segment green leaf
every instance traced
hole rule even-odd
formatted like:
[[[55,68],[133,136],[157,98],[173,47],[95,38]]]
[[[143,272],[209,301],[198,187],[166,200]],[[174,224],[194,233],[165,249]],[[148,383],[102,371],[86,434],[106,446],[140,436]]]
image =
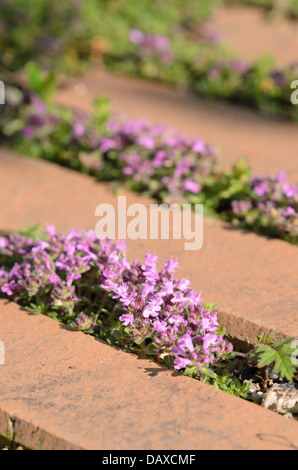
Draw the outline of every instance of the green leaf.
[[[46,74],[40,69],[36,63],[32,62],[28,62],[26,65],[26,70],[27,78],[29,83],[29,87],[37,93],[46,103],[50,103],[55,91],[57,87],[57,82],[55,73],[51,71]]]
[[[34,225],[28,226],[27,228],[19,229],[18,232],[24,237],[29,238],[33,238],[34,240],[39,239],[44,239],[44,234],[41,229],[41,225],[39,222]]]
[[[28,62],[25,68],[29,85],[34,91],[39,92],[41,85],[43,81],[41,69],[33,62]]]
[[[254,338],[254,341],[256,345],[262,344],[266,344],[270,345],[274,343],[276,339],[276,337],[275,332],[273,332],[268,335],[264,332],[261,335]]]
[[[295,340],[295,337],[291,337],[291,338],[282,339],[277,342],[274,346],[275,349],[278,349],[284,345],[291,343]]]
[[[274,349],[267,345],[260,345],[257,351],[256,352],[260,357],[258,364],[259,367],[263,367],[268,366],[275,362],[277,355],[277,351],[274,350]]]
[[[208,377],[212,378],[216,380],[218,378],[217,374],[212,371],[211,370],[206,368],[202,368],[201,370],[204,375]]]
[[[278,355],[275,362],[274,371],[281,374],[281,376],[285,378],[290,381],[292,380],[295,373],[295,368],[292,362],[291,356],[288,355],[288,353],[284,353],[282,347],[277,353]]]
[[[277,350],[267,345],[260,345],[256,353],[259,358],[258,366],[261,367],[269,366],[274,363],[274,370],[276,373],[280,373],[281,377],[285,378],[290,381],[292,380],[295,372],[295,368],[292,363],[291,354],[293,349],[287,340],[285,344]],[[285,341],[283,340],[281,343]]]

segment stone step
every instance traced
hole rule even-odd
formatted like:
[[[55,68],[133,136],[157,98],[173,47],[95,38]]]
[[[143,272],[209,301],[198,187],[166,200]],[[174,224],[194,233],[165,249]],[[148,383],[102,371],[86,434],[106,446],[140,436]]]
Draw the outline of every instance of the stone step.
[[[142,259],[148,249],[156,252],[161,260],[166,260],[172,255],[178,258],[181,266],[180,275],[190,277],[193,287],[202,292],[204,300],[218,306],[230,334],[244,340],[251,339],[262,330],[275,329],[288,336],[298,336],[298,323],[297,312],[298,300],[297,283],[298,261],[298,248],[283,241],[267,239],[235,228],[218,220],[204,217],[204,237],[203,248],[197,251],[185,251],[184,240],[128,240],[128,252],[130,259]],[[17,229],[37,222],[46,223],[55,223],[59,231],[66,231],[74,227],[94,230],[99,219],[95,215],[95,209],[99,204],[108,203],[117,209],[118,203],[117,196],[112,193],[109,185],[96,182],[93,178],[60,167],[44,161],[18,156],[3,148],[0,152],[0,198],[1,204],[0,229]],[[141,203],[149,210],[151,200],[131,193],[122,192],[127,195],[127,206],[134,203]]]
[[[1,329],[0,338],[4,343],[6,355],[5,364],[0,366],[0,435],[14,434],[15,441],[29,449],[44,450],[97,449],[108,450],[192,450],[217,449],[246,450],[256,449],[287,450],[298,450],[298,424],[293,421],[192,379],[171,372],[156,364],[112,347],[94,338],[67,328],[47,317],[29,315],[15,304],[0,300]]]
[[[202,138],[208,142],[217,145],[219,152],[219,161],[222,168],[227,169],[242,157],[247,157],[255,174],[261,174],[265,175],[274,174],[280,170],[286,170],[292,182],[298,182],[297,139],[297,124],[276,119],[268,119],[253,111],[233,105],[199,98],[191,94],[161,85],[132,78],[113,75],[100,68],[93,68],[86,74],[71,80],[67,86],[59,90],[56,96],[56,101],[62,105],[91,112],[93,99],[99,94],[107,96],[111,101],[111,108],[113,112],[126,114],[129,118],[145,118],[153,122],[177,127],[183,134]],[[75,91],[78,84],[85,85],[87,93],[83,96],[77,96]]]

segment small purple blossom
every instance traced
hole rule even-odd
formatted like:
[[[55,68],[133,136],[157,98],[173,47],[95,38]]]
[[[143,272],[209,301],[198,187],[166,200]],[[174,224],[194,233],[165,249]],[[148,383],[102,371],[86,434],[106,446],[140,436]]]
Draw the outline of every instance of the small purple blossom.
[[[284,216],[287,217],[291,217],[295,215],[296,213],[295,209],[294,208],[289,206],[283,213]]]
[[[132,325],[134,322],[134,318],[133,314],[124,314],[119,317],[120,321],[122,321],[124,326]]]
[[[129,38],[132,43],[137,44],[142,44],[144,40],[144,34],[140,31],[136,29],[132,29],[129,34]]]
[[[137,48],[137,53],[140,58],[144,60],[149,59],[154,59],[164,64],[171,63],[174,59],[174,54],[170,44],[169,38],[163,35],[158,35],[150,33],[148,34],[142,32],[136,29],[132,29],[129,33],[129,39]]]

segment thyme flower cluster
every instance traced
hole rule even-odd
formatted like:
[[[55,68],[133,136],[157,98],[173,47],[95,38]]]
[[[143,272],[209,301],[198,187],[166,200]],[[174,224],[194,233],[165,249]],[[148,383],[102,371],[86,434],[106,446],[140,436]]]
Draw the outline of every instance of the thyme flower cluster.
[[[251,179],[250,184],[250,197],[239,201],[232,201],[232,209],[235,216],[251,224],[261,224],[265,226],[270,226],[278,232],[283,234],[285,238],[289,237],[293,240],[298,239],[298,187],[288,182],[285,172],[279,172],[276,176],[268,177],[259,176]]]
[[[102,128],[95,124],[91,115],[81,112],[76,112],[65,122],[64,116],[54,111],[48,112],[42,100],[35,95],[25,98],[31,104],[25,105],[24,122],[22,130],[22,138],[27,142],[37,140],[41,145],[43,156],[49,145],[49,140],[55,141],[60,133],[64,131],[66,135],[63,139],[63,143],[68,142],[68,150],[73,149],[73,160],[77,158],[77,168],[83,167],[103,180],[127,180],[136,191],[149,191],[150,195],[166,202],[177,201],[183,202],[188,194],[198,194],[201,190],[202,182],[213,172],[215,165],[215,153],[212,146],[207,144],[202,139],[185,137],[174,129],[161,125],[153,125],[144,119],[132,120],[125,120],[118,117],[108,120]],[[9,100],[11,93],[8,93],[8,101],[6,105],[6,114],[11,118],[13,102]],[[59,146],[54,146],[56,158]],[[52,152],[48,159],[53,159]],[[61,161],[65,163],[62,156]]]
[[[149,189],[151,195],[156,195],[167,202],[179,200],[183,202],[187,194],[198,194],[201,189],[201,182],[212,173],[215,163],[215,155],[212,147],[200,139],[189,138],[180,134],[174,129],[159,125],[152,125],[144,120],[138,120],[122,122],[116,119],[108,122],[107,126],[111,136],[102,138],[100,148],[103,153],[112,150],[111,158],[115,153],[123,176],[139,183],[140,189]]]
[[[111,55],[113,59],[113,69],[118,66],[120,70],[131,74],[174,84],[181,84],[202,95],[237,102],[248,105],[270,114],[279,114],[293,120],[297,121],[297,109],[291,105],[289,98],[289,91],[291,84],[297,77],[297,62],[294,62],[283,68],[278,68],[273,58],[261,58],[257,61],[251,62],[245,61],[218,44],[218,39],[214,33],[210,33],[204,24],[196,25],[192,35],[191,30],[187,33],[183,28],[176,27],[176,35],[169,31],[167,36],[148,34],[140,30],[133,29],[128,33],[130,45],[129,54],[116,49],[109,54],[107,65],[111,65]]]
[[[125,256],[123,241],[99,240],[92,231],[86,232],[73,230],[66,234],[57,234],[54,226],[49,225],[44,239],[28,238],[18,233],[0,238],[0,290],[3,295],[22,304],[35,313],[44,313],[57,318],[80,330],[99,335],[103,324],[120,325],[120,334],[139,346],[149,356],[169,357],[175,370],[185,369],[198,376],[202,367],[216,362],[232,351],[232,346],[224,340],[218,329],[217,313],[204,308],[201,298],[191,287],[188,279],[176,280],[177,260],[172,258],[164,264],[160,271],[157,267],[157,256],[148,252],[143,263],[136,261],[130,264]]]

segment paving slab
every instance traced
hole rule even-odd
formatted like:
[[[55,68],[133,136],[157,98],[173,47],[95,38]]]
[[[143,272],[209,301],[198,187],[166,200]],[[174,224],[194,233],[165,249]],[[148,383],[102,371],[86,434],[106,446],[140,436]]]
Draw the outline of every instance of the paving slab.
[[[247,6],[226,6],[215,10],[210,25],[216,32],[220,33],[222,40],[226,43],[243,58],[252,61],[256,60],[262,55],[270,55],[274,57],[279,67],[284,67],[292,63],[297,62],[298,38],[298,34],[297,21],[290,20],[286,18],[281,18],[273,20],[268,14],[261,9]]]
[[[148,249],[156,252],[161,260],[166,260],[172,255],[178,258],[181,266],[180,276],[189,276],[194,288],[202,292],[204,300],[215,303],[222,312],[222,319],[227,326],[230,334],[244,340],[249,339],[267,328],[274,329],[288,336],[298,336],[298,320],[297,316],[298,298],[297,283],[298,261],[298,248],[283,241],[270,239],[237,229],[218,220],[204,217],[204,240],[202,249],[197,251],[185,251],[184,240],[142,240],[128,241],[128,250],[129,258],[142,260]],[[17,229],[37,222],[46,223],[55,223],[59,231],[66,231],[74,227],[94,230],[99,219],[95,215],[95,208],[102,203],[108,203],[114,206],[117,214],[118,199],[108,184],[99,183],[92,178],[44,161],[18,156],[5,149],[0,150],[0,229]],[[127,206],[133,203],[142,203],[149,210],[151,200],[141,196],[125,192],[123,187],[123,194],[127,194]]]
[[[206,100],[178,89],[171,88],[158,84],[132,78],[114,75],[101,68],[95,67],[85,74],[70,80],[68,86],[59,90],[56,96],[56,102],[68,107],[91,111],[94,98],[99,94],[107,96],[111,101],[112,112],[125,114],[130,118],[145,118],[154,123],[162,123],[168,126],[176,126],[184,135],[199,137],[216,146],[219,154],[219,162],[222,168],[227,169],[242,157],[246,157],[253,169],[254,173],[266,175],[274,174],[280,170],[286,170],[293,182],[298,182],[297,135],[297,124],[276,119],[268,119],[254,111],[218,101]],[[79,84],[86,85],[86,94],[80,97],[75,94],[75,87]]]
[[[1,323],[0,336],[6,347],[5,365],[0,365],[0,434],[14,431],[15,441],[31,449],[42,450],[99,449],[178,450],[229,449],[233,450],[260,449],[298,450],[298,424],[281,416],[192,379],[178,375],[151,362],[123,352],[81,332],[75,332],[47,317],[30,315],[13,303],[0,300]]]

